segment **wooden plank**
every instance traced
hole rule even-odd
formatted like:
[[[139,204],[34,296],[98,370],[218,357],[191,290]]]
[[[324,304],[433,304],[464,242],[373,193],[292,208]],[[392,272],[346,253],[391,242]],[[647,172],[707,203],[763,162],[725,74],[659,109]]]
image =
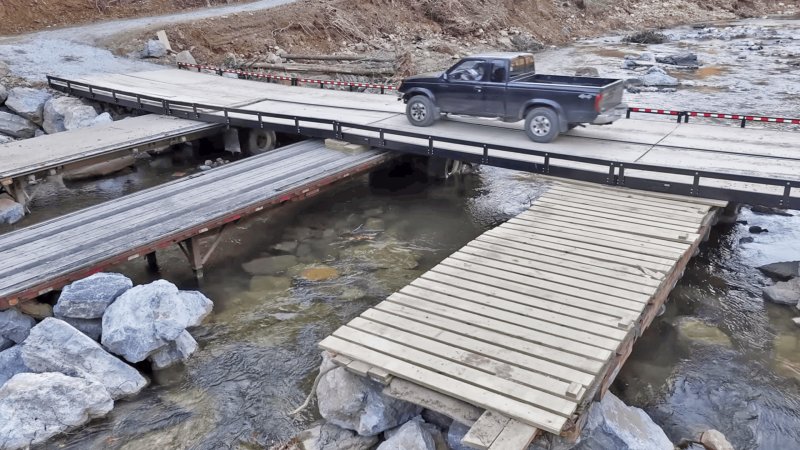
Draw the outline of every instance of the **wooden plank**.
[[[583,386],[587,386],[593,382],[596,377],[585,370],[579,370],[552,362],[526,353],[513,347],[518,341],[510,339],[489,342],[477,339],[491,336],[487,333],[472,337],[457,333],[464,328],[457,328],[452,330],[440,328],[434,325],[429,325],[417,320],[410,319],[378,309],[368,309],[360,317],[371,321],[407,331],[423,337],[438,341],[450,346],[467,350],[511,364],[536,371],[558,380],[578,383]],[[595,362],[590,361],[594,368],[598,366]],[[498,333],[500,337],[504,336]]]
[[[357,360],[352,360],[346,367],[347,370],[355,374],[363,377],[367,377],[369,372],[372,367],[369,365]]]
[[[556,349],[493,329],[489,329],[432,314],[395,303],[384,301],[375,306],[376,310],[391,314],[431,326],[446,329],[465,337],[471,337],[500,346],[571,368],[593,374],[597,374],[606,362],[596,358],[586,357],[568,352],[562,349]]]
[[[635,311],[640,311],[644,303],[648,301],[649,297],[630,295],[630,300],[617,296],[603,294],[560,284],[541,279],[515,274],[481,265],[464,262],[450,258],[430,271],[454,275],[459,272],[467,271],[477,274],[483,274],[499,280],[505,280],[527,285],[539,290],[543,290],[576,298],[581,298],[595,302],[616,306]]]
[[[535,304],[539,307],[546,308],[547,303],[551,304],[553,309],[562,312],[568,311],[571,315],[588,320],[594,320],[598,314],[606,315],[614,318],[614,325],[618,319],[637,316],[638,311],[557,294],[546,291],[533,291],[528,285],[496,279],[488,276],[461,271],[455,271],[454,275],[430,271],[421,275],[422,279],[458,286],[491,296],[502,298],[507,298],[523,303],[525,297],[532,299],[530,304]],[[581,314],[579,310],[587,311],[587,315]]]
[[[602,261],[609,261],[615,263],[624,264],[636,268],[645,268],[664,273],[668,272],[672,267],[670,263],[665,263],[663,259],[649,258],[657,261],[652,261],[631,258],[628,254],[612,253],[607,249],[586,248],[574,245],[566,241],[560,241],[553,239],[535,239],[528,234],[518,232],[500,227],[491,230],[487,231],[485,235],[507,240],[541,247],[552,250],[584,256]]]
[[[690,227],[694,225],[699,226],[704,216],[700,215],[683,215],[672,210],[668,212],[643,209],[639,209],[631,205],[613,205],[595,201],[584,201],[575,198],[556,195],[549,192],[537,198],[537,202],[548,204],[555,208],[567,208],[571,210],[584,211],[591,215],[596,215],[600,217],[611,217],[621,220],[630,221],[636,223],[645,223],[649,222],[679,227]]]
[[[617,274],[619,278],[654,286],[658,286],[665,275],[659,273],[657,278],[652,278],[637,267],[625,264],[611,262],[566,252],[555,251],[542,247],[494,237],[485,233],[467,245],[469,246],[494,251],[519,257],[525,257],[532,260],[563,267],[574,267],[580,270],[605,276],[612,277]]]
[[[511,419],[493,411],[487,410],[481,416],[462,439],[461,443],[470,447],[482,450],[488,449]]]
[[[659,281],[641,275],[633,276],[604,268],[576,263],[571,264],[567,261],[540,255],[539,253],[526,252],[518,248],[504,247],[496,245],[488,245],[479,241],[474,241],[459,250],[459,253],[515,264],[551,273],[558,273],[578,279],[617,287],[634,292],[646,294],[659,286]]]
[[[390,356],[350,342],[335,336],[328,336],[320,342],[319,346],[324,349],[356,358],[374,366],[380,367],[394,375],[439,392],[446,392],[451,396],[482,408],[502,411],[508,416],[538,427],[552,433],[558,434],[566,422],[564,418],[531,405],[487,390],[428,369],[422,368]]]
[[[570,383],[547,376],[533,371],[528,368],[511,365],[493,357],[481,354],[471,350],[458,348],[421,336],[410,333],[397,328],[360,317],[356,317],[346,325],[354,329],[377,336],[415,350],[431,353],[439,357],[447,359],[455,363],[476,369],[506,379],[514,381],[540,391],[549,393],[561,397],[568,397]],[[396,356],[405,359],[401,354],[392,353]],[[574,398],[567,400],[574,402]]]
[[[482,305],[507,311],[526,317],[531,317],[594,334],[599,336],[620,339],[624,338],[626,332],[617,329],[618,319],[610,319],[598,324],[598,323],[565,315],[534,307],[529,305],[487,296],[479,293],[460,289],[443,284],[424,280],[428,283],[421,283],[419,278],[398,292],[443,304],[450,304],[450,300],[459,301],[464,301],[463,305]]]
[[[332,361],[339,366],[346,366],[352,362],[353,362],[353,359],[345,356],[343,355],[335,355],[332,357]]]
[[[382,393],[390,397],[395,398],[415,404],[444,415],[460,423],[467,425],[471,425],[478,420],[481,415],[483,410],[466,402],[400,378],[393,377],[390,383],[383,389]]]
[[[539,430],[532,426],[516,420],[511,420],[501,432],[495,440],[489,450],[526,450],[534,440]]]
[[[708,211],[708,206],[698,207],[692,204],[670,205],[666,205],[660,202],[653,202],[649,200],[637,201],[625,198],[615,198],[611,196],[594,195],[594,193],[581,193],[575,192],[555,186],[548,190],[547,195],[551,198],[558,198],[567,201],[572,201],[578,204],[590,204],[601,205],[611,208],[621,208],[636,212],[648,212],[654,215],[671,215],[674,217],[693,219],[697,218],[702,219]]]
[[[450,258],[506,271],[534,278],[542,279],[587,290],[633,300],[648,301],[656,289],[650,286],[642,286],[634,287],[621,282],[616,283],[607,279],[597,280],[580,278],[567,275],[562,275],[554,271],[541,270],[513,261],[509,261],[492,257],[478,256],[459,251],[451,256]]]
[[[380,368],[376,367],[371,367],[368,372],[369,378],[373,380],[381,383],[385,385],[389,384],[393,378],[391,374],[384,370]],[[572,395],[568,388],[568,397]]]
[[[552,177],[545,175],[539,177],[553,180],[553,185],[589,193],[597,193],[606,195],[610,195],[616,198],[623,198],[640,199],[655,202],[696,205],[698,208],[703,207],[726,207],[727,201],[696,197],[650,191],[640,191],[624,187],[615,187],[599,185],[595,183],[585,182],[577,180],[567,180],[562,178]]]
[[[511,323],[518,326],[528,328],[557,336],[565,337],[577,342],[581,342],[610,350],[615,350],[620,339],[613,338],[569,327],[557,322],[550,322],[514,312],[501,309],[494,305],[480,303],[421,290],[422,291],[410,289],[402,290],[397,293],[426,302],[436,303],[442,306],[461,310],[470,313],[476,314]],[[627,334],[623,331],[608,329],[609,334]],[[418,294],[413,296],[412,292]]]
[[[652,242],[657,240],[646,238],[651,241],[629,239],[623,235],[601,235],[596,228],[588,231],[572,229],[550,223],[535,221],[529,216],[521,216],[510,220],[505,225],[515,229],[526,230],[541,234],[573,240],[577,242],[584,242],[592,244],[622,249],[635,252],[668,258],[677,258],[689,247],[688,243],[680,243],[682,248],[675,248],[671,246],[664,246],[659,242]],[[664,240],[660,242],[673,242]]]
[[[601,219],[613,221],[623,224],[639,225],[662,229],[688,233],[696,232],[697,228],[694,224],[689,224],[681,223],[675,224],[658,221],[646,216],[639,218],[622,215],[615,211],[596,211],[586,208],[578,208],[565,203],[542,201],[541,198],[534,202],[535,207],[544,208],[571,214],[579,214],[583,217],[595,219]]]
[[[473,314],[401,294],[395,293],[388,297],[383,303],[392,303],[404,308],[412,308],[416,310],[449,318],[484,328],[501,330],[505,334],[516,337],[535,343],[570,352],[578,355],[603,361],[610,357],[612,352],[597,346],[577,342],[570,339],[553,335],[477,314]]]

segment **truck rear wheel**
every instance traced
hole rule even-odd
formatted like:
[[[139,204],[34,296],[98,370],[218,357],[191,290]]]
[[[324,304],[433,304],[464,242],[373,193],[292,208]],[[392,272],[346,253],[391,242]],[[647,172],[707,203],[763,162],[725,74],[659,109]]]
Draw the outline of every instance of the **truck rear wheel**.
[[[414,126],[426,127],[431,125],[435,122],[439,115],[438,109],[430,98],[422,95],[417,95],[408,100],[406,110],[407,119]]]
[[[240,140],[242,149],[245,155],[251,156],[265,153],[275,148],[276,144],[276,136],[274,131],[261,129],[248,129],[240,133]]]
[[[525,132],[532,141],[542,143],[548,143],[554,141],[559,134],[561,127],[557,113],[551,108],[544,107],[532,108],[526,115],[525,122]]]

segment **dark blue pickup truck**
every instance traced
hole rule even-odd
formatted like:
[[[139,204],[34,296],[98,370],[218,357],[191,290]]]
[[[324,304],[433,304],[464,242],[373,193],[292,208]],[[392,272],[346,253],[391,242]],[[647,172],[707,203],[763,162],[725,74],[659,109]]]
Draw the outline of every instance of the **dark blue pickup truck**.
[[[622,116],[623,80],[613,79],[535,74],[534,55],[526,53],[497,53],[470,56],[463,59],[449,69],[441,73],[413,76],[404,80],[399,88],[401,98],[407,104],[406,111],[409,122],[416,126],[430,126],[444,114],[466,115],[499,118],[508,122],[525,121],[525,130],[532,141],[539,142],[551,142],[561,133],[581,124],[609,124]]]

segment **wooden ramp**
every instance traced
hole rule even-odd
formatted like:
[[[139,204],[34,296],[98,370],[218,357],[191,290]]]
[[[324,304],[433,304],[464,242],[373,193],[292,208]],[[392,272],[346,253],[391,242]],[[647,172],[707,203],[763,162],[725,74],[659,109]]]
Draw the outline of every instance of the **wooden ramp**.
[[[345,325],[319,343],[354,371],[385,382],[397,378],[486,410],[464,441],[477,448],[524,448],[539,430],[563,435],[580,428],[580,413],[594,397],[603,395],[631,350],[634,341],[651,322],[711,226],[717,211],[726,203],[627,190],[558,182],[521,214],[475,239],[407,286]]]

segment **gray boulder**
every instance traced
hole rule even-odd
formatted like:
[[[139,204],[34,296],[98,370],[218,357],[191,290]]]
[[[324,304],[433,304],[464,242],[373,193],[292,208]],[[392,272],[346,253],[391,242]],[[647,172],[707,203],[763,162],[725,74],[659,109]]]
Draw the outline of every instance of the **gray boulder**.
[[[368,436],[373,436],[404,423],[421,413],[421,408],[413,404],[382,395],[382,386],[378,383],[366,378],[350,373],[340,366],[328,372],[321,378],[316,391],[320,414],[331,423],[343,428],[356,431],[359,435]],[[327,363],[323,363],[321,370],[325,370]]]
[[[1,85],[0,86],[0,105],[4,104],[6,100],[8,97],[8,91],[5,86]]]
[[[296,439],[300,444],[300,448],[304,450],[368,450],[374,447],[378,440],[377,436],[361,436],[350,430],[346,430],[329,423],[325,423],[302,432],[297,435]]]
[[[9,143],[14,141],[15,140],[13,137],[4,135],[5,134],[0,134],[0,145]]]
[[[456,421],[454,421],[448,430],[447,436],[446,438],[447,444],[451,450],[475,450],[461,443],[461,441],[468,432],[471,427]]]
[[[597,68],[593,67],[578,67],[575,72],[575,76],[584,77],[599,77],[599,72]]]
[[[182,362],[186,362],[189,358],[197,349],[198,345],[189,332],[184,330],[178,338],[155,352],[149,358],[155,369],[163,369]]]
[[[644,86],[678,86],[679,82],[677,79],[667,74],[665,70],[659,67],[654,66],[647,70],[644,76],[639,77]]]
[[[12,308],[4,311],[0,311],[0,336],[7,338],[18,344],[23,342],[29,335],[30,331],[36,323],[34,319],[19,312],[18,310]]]
[[[60,373],[22,373],[15,376],[0,388],[0,448],[5,449],[22,449],[41,443],[54,436],[84,424],[92,419],[105,416],[113,407],[113,401],[103,386],[93,381],[64,375]]]
[[[57,317],[65,317],[87,319],[94,319],[101,318],[108,307],[121,295],[133,286],[132,281],[124,275],[116,273],[97,273],[85,278],[74,282],[64,287],[54,308],[54,312]]]
[[[38,128],[36,124],[25,118],[14,114],[3,111],[0,111],[0,133],[17,138],[27,139],[35,136],[36,131]]]
[[[43,128],[46,133],[51,134],[65,131],[66,129],[64,122],[67,112],[73,109],[84,107],[84,103],[79,99],[72,97],[57,97],[49,100],[45,103],[43,111]]]
[[[24,373],[31,372],[31,370],[24,362],[21,355],[21,346],[18,345],[0,352],[0,386],[4,385],[8,380],[19,373]]]
[[[95,341],[99,342],[102,332],[102,319],[99,318],[95,319],[86,319],[55,316],[58,318],[69,324],[78,330]]]
[[[176,63],[190,64],[194,65],[198,64],[188,49],[180,52],[176,56]]]
[[[16,344],[10,339],[0,336],[0,351],[3,351],[12,347]]]
[[[35,372],[60,372],[66,375],[79,377],[95,381],[103,385],[114,399],[136,394],[148,384],[147,380],[133,368],[108,353],[96,342],[65,322],[55,318],[47,318],[32,329],[29,336],[22,345],[22,357],[25,364]]]
[[[5,105],[10,109],[19,115],[37,124],[43,124],[43,111],[45,103],[53,96],[48,92],[43,90],[20,87],[10,89]]]
[[[778,262],[765,265],[758,267],[759,270],[766,275],[772,277],[785,281],[800,276],[800,261],[789,261],[785,262]]]
[[[145,58],[159,58],[163,57],[167,55],[167,49],[165,44],[158,40],[149,40],[145,45],[142,55]]]
[[[671,55],[664,57],[657,57],[656,61],[661,64],[692,67],[698,67],[699,65],[698,58],[696,54],[689,52],[675,55]]]
[[[25,213],[23,206],[15,201],[7,194],[0,194],[0,223],[13,224],[17,222],[23,218]]]
[[[774,285],[766,287],[762,291],[765,299],[774,303],[786,305],[797,305],[800,301],[800,278],[796,278],[783,282],[778,282]]]
[[[426,429],[421,421],[411,420],[403,425],[393,432],[389,438],[378,446],[377,450],[436,450],[436,446],[433,438],[430,432]]]
[[[107,349],[131,362],[140,362],[178,338],[187,327],[199,325],[212,309],[213,303],[201,293],[193,291],[179,291],[175,285],[165,280],[159,280],[150,284],[137,286],[127,291],[108,307],[103,317],[102,343]]]
[[[577,445],[572,446],[572,450],[673,450],[674,446],[660,427],[654,423],[651,419],[643,410],[626,405],[609,391],[600,402],[592,405],[589,414],[588,420],[579,438]],[[559,442],[551,448],[559,449],[566,448],[564,442]],[[556,442],[561,438],[555,438]]]
[[[69,109],[64,116],[64,126],[66,130],[71,130],[93,126],[95,120],[98,116],[97,111],[92,106],[82,105],[82,106]]]

